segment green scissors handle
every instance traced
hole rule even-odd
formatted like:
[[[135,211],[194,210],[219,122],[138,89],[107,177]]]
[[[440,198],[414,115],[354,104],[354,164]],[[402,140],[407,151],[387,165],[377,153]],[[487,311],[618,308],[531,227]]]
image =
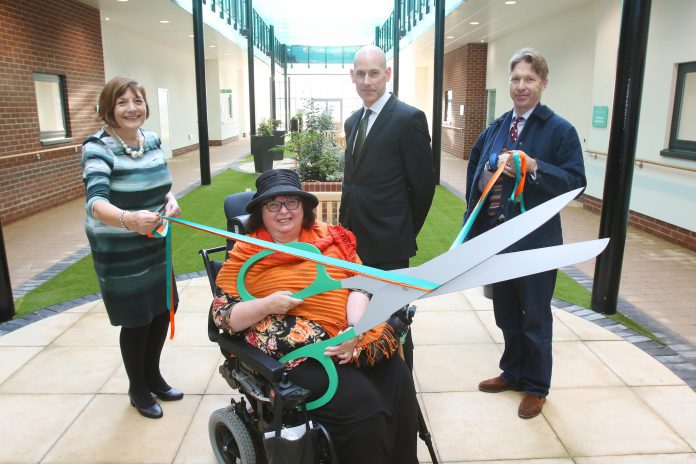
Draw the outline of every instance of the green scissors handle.
[[[313,283],[307,287],[291,295],[294,298],[302,299],[328,291],[342,288],[341,282],[334,279],[327,273],[326,268],[323,264],[316,263],[316,277]],[[253,264],[267,256],[276,252],[271,250],[262,250],[251,257],[242,265],[237,278],[237,286],[240,297],[243,301],[248,301],[256,298],[247,289],[245,283],[246,274]],[[321,251],[312,244],[304,242],[294,242],[286,245],[286,246],[314,253],[321,254]]]
[[[325,370],[328,376],[329,384],[325,393],[319,398],[306,404],[306,410],[312,410],[321,407],[330,401],[336,392],[338,385],[338,377],[336,367],[332,359],[324,354],[326,348],[340,344],[356,336],[354,327],[350,327],[348,330],[330,339],[303,346],[280,358],[280,362],[290,361],[305,357],[314,359],[321,363]]]

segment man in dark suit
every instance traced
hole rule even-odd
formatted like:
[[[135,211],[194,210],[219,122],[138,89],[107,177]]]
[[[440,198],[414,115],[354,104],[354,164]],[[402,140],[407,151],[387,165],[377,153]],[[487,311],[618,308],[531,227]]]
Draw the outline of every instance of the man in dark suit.
[[[426,118],[423,112],[398,100],[393,94],[386,92],[386,83],[391,79],[391,68],[387,67],[384,52],[376,46],[365,46],[356,53],[350,76],[365,107],[353,114],[345,123],[346,147],[345,164],[339,222],[357,236],[357,252],[366,265],[386,270],[390,270],[409,267],[409,258],[416,254],[416,238],[425,220],[433,198],[435,186],[434,164]],[[407,363],[411,366],[409,338],[406,345]]]
[[[530,209],[560,194],[586,185],[581,145],[575,127],[544,105],[540,104],[541,96],[547,85],[548,66],[543,56],[534,49],[527,48],[515,52],[510,61],[510,94],[514,105],[513,109],[494,121],[479,137],[470,153],[466,183],[467,209],[463,220],[467,221],[492,175],[500,155],[512,150],[520,150],[520,156],[526,158],[527,179],[523,194],[524,205]],[[505,346],[500,362],[501,375],[479,383],[479,390],[490,394],[509,390],[523,391],[524,395],[518,410],[519,417],[527,419],[537,416],[541,411],[550,387],[552,364],[552,324],[551,301],[558,271],[554,270],[494,284],[492,290],[495,319],[504,336]],[[472,238],[521,213],[519,205],[510,200],[515,181],[515,166],[511,158],[475,221],[467,239]],[[562,244],[561,216],[556,215],[542,226],[510,247],[505,252],[524,250]]]

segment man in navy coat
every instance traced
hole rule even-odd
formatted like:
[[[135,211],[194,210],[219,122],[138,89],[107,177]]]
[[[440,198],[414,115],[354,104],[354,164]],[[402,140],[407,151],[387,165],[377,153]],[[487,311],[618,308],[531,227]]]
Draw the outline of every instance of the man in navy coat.
[[[416,254],[416,238],[426,219],[435,190],[434,164],[426,118],[423,112],[398,100],[393,94],[386,92],[386,83],[391,79],[391,68],[387,67],[384,51],[375,46],[366,46],[357,51],[350,75],[364,106],[347,119],[345,126],[346,141],[345,166],[339,217],[340,223],[357,235],[357,253],[366,265],[385,270],[390,270],[409,267],[409,258]],[[411,367],[410,338],[406,345],[407,364]]]
[[[576,130],[570,123],[539,102],[547,85],[548,66],[543,56],[537,50],[526,48],[515,52],[510,61],[510,93],[514,108],[497,119],[479,136],[470,153],[466,183],[467,206],[464,221],[468,219],[497,166],[498,157],[510,150],[520,150],[521,157],[526,158],[527,177],[523,195],[525,208],[530,209],[560,194],[586,185],[582,150]],[[503,331],[505,345],[499,368],[503,371],[498,377],[482,381],[478,389],[489,394],[509,390],[523,391],[524,395],[518,409],[519,417],[527,419],[537,416],[541,411],[550,387],[552,364],[552,324],[551,301],[558,271],[554,270],[498,283],[492,286],[494,312],[497,326]],[[515,163],[510,159],[475,221],[467,239],[474,237],[521,213],[519,205],[510,200],[515,181]],[[561,216],[556,215],[546,223],[504,251],[517,251],[562,244]]]

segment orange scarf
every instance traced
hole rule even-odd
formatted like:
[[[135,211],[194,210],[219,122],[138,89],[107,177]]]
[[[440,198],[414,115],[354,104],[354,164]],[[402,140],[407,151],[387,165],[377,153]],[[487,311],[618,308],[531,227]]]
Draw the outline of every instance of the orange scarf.
[[[262,259],[249,268],[245,277],[246,289],[257,298],[265,297],[279,290],[287,290],[295,293],[307,287],[315,280],[317,264],[297,257],[280,253],[275,253]],[[341,331],[348,327],[346,308],[349,289],[339,289],[326,292],[306,298],[303,302],[288,312],[289,315],[300,316],[320,324],[331,338]],[[313,244],[322,251],[322,255],[361,264],[360,260],[356,253],[355,237],[351,232],[339,226],[333,226],[317,221],[308,229],[302,228],[299,241]],[[257,246],[237,241],[218,275],[216,282],[219,288],[229,295],[239,297],[237,286],[237,278],[242,265],[250,258],[263,249]],[[364,334],[361,344],[363,346],[379,338],[385,325],[383,323]],[[333,279],[340,280],[356,275],[354,272],[327,266],[327,272]],[[271,237],[265,229],[261,228],[248,236],[271,241]]]

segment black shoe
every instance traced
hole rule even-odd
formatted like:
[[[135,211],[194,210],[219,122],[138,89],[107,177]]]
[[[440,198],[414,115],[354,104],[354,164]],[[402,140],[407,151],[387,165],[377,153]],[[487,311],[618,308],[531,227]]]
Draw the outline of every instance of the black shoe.
[[[163,401],[174,401],[183,399],[184,393],[175,388],[171,387],[166,391],[162,391],[151,388],[152,393],[154,393],[157,397]]]
[[[163,417],[163,412],[161,407],[157,401],[153,401],[155,403],[148,407],[142,407],[138,406],[129,394],[131,405],[136,408],[139,413],[143,416],[147,418],[157,419]]]

